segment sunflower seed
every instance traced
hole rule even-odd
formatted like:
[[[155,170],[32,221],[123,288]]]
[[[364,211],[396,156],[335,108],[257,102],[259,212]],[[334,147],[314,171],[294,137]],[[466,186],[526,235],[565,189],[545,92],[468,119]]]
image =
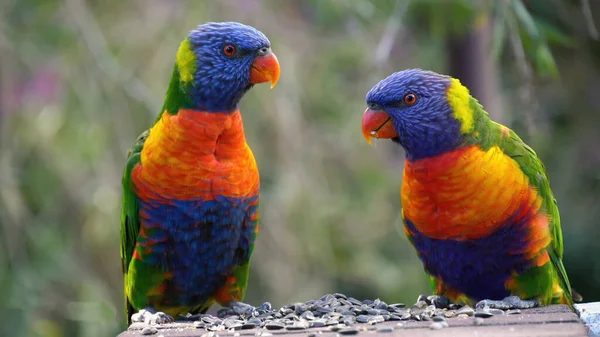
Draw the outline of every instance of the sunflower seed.
[[[484,319],[480,317],[475,317],[473,321],[473,324],[477,326],[480,326],[484,324]]]
[[[473,316],[475,312],[472,308],[466,305],[465,306],[459,309],[456,313],[458,315],[464,314],[468,316]]]
[[[428,327],[432,330],[440,330],[444,328],[444,326],[439,322],[435,322],[433,323]]]
[[[475,317],[488,318],[494,316],[494,314],[488,311],[476,311],[474,315]]]
[[[352,327],[348,328],[344,328],[339,330],[338,333],[341,335],[355,335],[359,333],[359,330],[355,328],[351,328]]]
[[[380,327],[382,328],[378,328],[377,331],[379,333],[389,333],[393,332],[393,328],[389,327]]]
[[[284,328],[285,326],[284,324],[278,321],[272,321],[265,324],[265,328],[268,330],[279,330]]]
[[[155,334],[159,331],[154,327],[150,326],[147,326],[143,328],[141,332],[142,335],[150,335]]]

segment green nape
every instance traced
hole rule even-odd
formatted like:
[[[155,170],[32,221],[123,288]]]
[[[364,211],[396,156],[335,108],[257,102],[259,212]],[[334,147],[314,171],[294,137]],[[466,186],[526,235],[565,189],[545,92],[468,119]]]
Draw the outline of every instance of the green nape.
[[[179,69],[177,63],[175,63],[172,75],[166,94],[164,104],[155,122],[156,123],[161,117],[163,112],[166,111],[170,114],[173,115],[177,114],[180,109],[188,109],[194,107],[189,92],[192,86],[192,82],[188,82],[184,83],[181,81]]]
[[[473,114],[473,126],[472,131],[465,135],[467,145],[478,145],[485,151],[489,150],[493,145],[498,145],[501,135],[500,129],[498,124],[494,122],[489,118],[488,114],[477,100],[471,96],[469,100],[469,104]]]

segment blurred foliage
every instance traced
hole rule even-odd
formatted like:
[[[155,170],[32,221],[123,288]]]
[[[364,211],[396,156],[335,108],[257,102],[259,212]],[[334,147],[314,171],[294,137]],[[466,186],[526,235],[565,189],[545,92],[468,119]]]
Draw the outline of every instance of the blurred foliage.
[[[261,230],[255,252],[247,301],[256,305],[268,299],[275,305],[317,297],[327,292],[340,291],[359,298],[380,297],[389,302],[414,300],[419,293],[430,293],[420,262],[402,232],[398,235],[400,186],[403,160],[402,150],[388,142],[378,142],[376,149],[365,144],[359,128],[365,93],[380,79],[394,71],[414,66],[447,73],[452,72],[444,57],[449,36],[462,36],[485,22],[492,23],[490,47],[480,57],[493,57],[491,82],[498,84],[490,95],[501,103],[489,112],[514,128],[544,159],[561,211],[565,243],[565,264],[573,285],[588,301],[600,301],[600,132],[600,59],[597,24],[600,12],[599,2],[546,0],[464,1],[269,0],[181,1],[3,0],[0,11],[0,336],[115,336],[122,328],[123,305],[119,250],[120,179],[127,149],[141,132],[150,126],[161,106],[177,46],[189,30],[202,22],[233,20],[253,25],[269,36],[283,68],[280,82],[274,90],[258,85],[242,101],[245,129],[261,170]]]

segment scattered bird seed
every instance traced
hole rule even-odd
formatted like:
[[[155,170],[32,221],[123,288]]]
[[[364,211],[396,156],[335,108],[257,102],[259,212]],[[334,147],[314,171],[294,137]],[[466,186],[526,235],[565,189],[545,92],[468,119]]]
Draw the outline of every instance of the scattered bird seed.
[[[376,323],[380,323],[385,321],[384,317],[381,315],[377,315],[372,318]]]
[[[237,330],[241,330],[243,328],[244,324],[240,322],[236,322],[238,323],[233,324],[228,328],[230,329]]]
[[[334,297],[340,299],[340,298],[344,299],[348,299],[349,298],[345,295],[341,293],[337,293],[333,294]]]
[[[293,331],[304,330],[308,328],[308,324],[306,324],[298,322],[299,323],[294,323],[290,325],[287,325],[285,326],[286,330]]]
[[[378,329],[377,328],[377,332],[382,333],[389,333],[393,332],[393,328],[391,327],[382,327]]]
[[[429,326],[431,330],[440,330],[444,328],[444,326],[439,322],[434,322]]]
[[[401,317],[397,315],[393,314],[389,315],[389,316],[388,320],[393,321],[397,321],[401,320]]]
[[[310,320],[314,320],[315,318],[314,313],[313,315],[312,311],[304,311],[300,316],[301,319]]]
[[[473,309],[467,305],[463,306],[463,307],[456,311],[456,314],[459,315],[463,314],[469,316],[473,316],[475,312],[474,309]]]
[[[324,320],[318,319],[320,320],[317,320],[310,322],[310,326],[313,327],[322,327],[326,326],[326,321]]]
[[[143,328],[141,332],[142,335],[149,335],[156,334],[158,332],[157,328],[156,328],[152,326],[147,326]]]
[[[395,309],[399,309],[404,308],[407,306],[403,303],[395,303],[388,306],[391,307]]]
[[[284,324],[278,321],[273,321],[271,322],[267,322],[269,323],[265,324],[265,328],[268,330],[279,330],[284,328],[285,326]]]
[[[494,316],[494,314],[489,311],[484,310],[482,311],[476,311],[474,315],[476,317],[484,318],[488,318]]]
[[[366,311],[366,315],[367,314],[371,316],[374,316],[379,314],[378,310],[374,309],[367,309]]]
[[[441,309],[445,308],[448,308],[451,303],[449,299],[445,296],[441,296],[434,295],[426,297],[427,303],[429,304],[436,305],[434,306]]]
[[[344,328],[345,328],[345,325],[341,324],[339,324],[335,325],[331,326],[330,325],[329,330],[335,332],[339,331]]]
[[[369,316],[365,315],[360,315],[356,317],[356,321],[359,323],[367,323],[369,320]]]
[[[243,324],[241,328],[243,330],[247,330],[256,328],[257,325],[253,322],[249,322],[249,321]]]
[[[334,319],[331,319],[327,321],[326,324],[328,326],[336,325],[338,324],[338,320]]]
[[[499,309],[491,308],[493,309],[486,310],[490,313],[494,315],[503,315],[506,313],[503,310]]]
[[[512,309],[517,309],[532,308],[540,305],[539,300],[522,300],[517,296],[509,296],[499,301],[495,300],[482,300],[476,304],[476,308],[493,308],[505,310]]]
[[[474,309],[469,306],[460,306],[451,302],[447,297],[434,295],[430,296],[420,295],[415,303],[408,306],[403,303],[395,303],[389,304],[379,298],[359,300],[341,293],[333,293],[312,300],[287,304],[276,310],[267,301],[256,307],[240,302],[235,302],[230,306],[218,311],[216,316],[205,314],[186,315],[179,318],[194,322],[193,326],[198,329],[204,329],[211,334],[203,337],[219,337],[215,333],[222,331],[235,333],[236,331],[263,328],[269,331],[285,330],[292,331],[300,331],[309,328],[321,328],[325,327],[340,334],[351,335],[363,330],[385,332],[392,328],[382,326],[378,329],[375,325],[387,321],[432,321],[430,327],[434,329],[448,327],[448,319],[474,317],[474,325],[486,318],[497,315],[521,314],[521,310],[502,307],[498,303],[518,306],[529,303],[513,298],[506,298],[501,301],[481,301]],[[257,331],[254,336],[271,336],[268,331]],[[307,337],[314,337],[327,330],[320,330]],[[353,326],[358,323],[368,326]],[[395,328],[404,326],[400,322]]]
[[[359,333],[359,331],[358,329],[349,327],[350,328],[344,328],[339,330],[338,333],[341,335],[355,335]]]

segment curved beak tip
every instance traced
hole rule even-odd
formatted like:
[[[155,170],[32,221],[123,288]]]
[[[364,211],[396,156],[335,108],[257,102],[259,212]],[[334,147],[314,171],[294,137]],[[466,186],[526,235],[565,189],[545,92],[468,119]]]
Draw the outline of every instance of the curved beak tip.
[[[367,130],[363,128],[362,132],[365,140],[369,145],[372,145],[372,131]]]
[[[397,133],[394,129],[393,124],[389,115],[384,111],[375,111],[370,109],[366,109],[363,115],[362,122],[362,132],[365,139],[368,144],[372,144],[372,138],[393,138],[399,135]]]
[[[263,56],[257,57],[253,62],[250,74],[250,83],[255,84],[269,82],[271,83],[270,88],[274,88],[278,81],[280,76],[280,66],[277,58],[274,53],[270,52]]]

